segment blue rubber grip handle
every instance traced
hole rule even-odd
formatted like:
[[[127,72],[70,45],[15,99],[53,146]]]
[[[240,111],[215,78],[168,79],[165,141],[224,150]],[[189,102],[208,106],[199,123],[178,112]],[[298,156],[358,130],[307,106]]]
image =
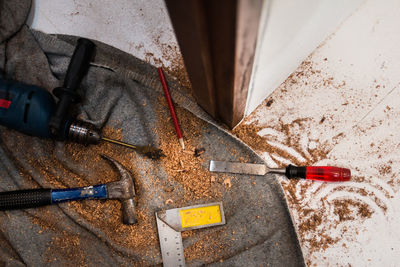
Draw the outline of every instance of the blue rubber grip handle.
[[[51,199],[52,203],[59,203],[68,201],[88,199],[103,199],[107,198],[107,191],[106,186],[107,185],[103,184],[102,185],[98,185],[78,188],[66,189],[53,189],[51,192]]]

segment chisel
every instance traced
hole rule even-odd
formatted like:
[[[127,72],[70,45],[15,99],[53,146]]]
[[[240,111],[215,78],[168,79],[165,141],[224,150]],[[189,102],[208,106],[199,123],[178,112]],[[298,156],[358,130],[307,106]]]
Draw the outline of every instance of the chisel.
[[[222,172],[243,174],[254,175],[264,175],[268,173],[284,174],[288,179],[294,178],[301,178],[310,180],[314,180],[328,182],[338,182],[349,181],[351,177],[351,172],[348,168],[344,168],[329,166],[308,166],[298,167],[290,165],[285,168],[269,168],[264,164],[243,163],[237,162],[217,161],[211,160],[209,170],[213,172]]]

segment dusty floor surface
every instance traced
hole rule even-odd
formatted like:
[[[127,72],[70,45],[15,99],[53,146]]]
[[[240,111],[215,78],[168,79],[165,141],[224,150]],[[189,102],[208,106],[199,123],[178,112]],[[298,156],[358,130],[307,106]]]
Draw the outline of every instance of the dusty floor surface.
[[[271,167],[283,166],[290,163],[295,164],[335,165],[350,168],[354,177],[351,182],[330,184],[305,181],[289,181],[283,177],[278,177],[284,188],[306,261],[310,266],[395,266],[400,255],[399,191],[400,187],[399,172],[400,158],[396,152],[400,147],[399,99],[400,69],[400,38],[398,32],[400,3],[395,0],[382,1],[369,0],[346,20],[332,36],[301,64],[298,69],[233,132],[258,152]],[[158,54],[148,53],[139,42],[136,48],[145,60],[154,64],[179,59],[166,67],[166,71],[175,76],[185,85],[185,76],[177,48],[164,45],[172,42],[156,36],[163,43]]]
[[[232,132],[261,154],[270,167],[284,166],[290,163],[298,165],[334,165],[350,168],[353,176],[350,182],[332,184],[308,181],[289,181],[283,177],[278,178],[284,188],[307,264],[311,266],[395,266],[400,255],[399,191],[400,187],[399,172],[400,125],[399,121],[400,109],[399,66],[400,52],[398,48],[400,41],[397,33],[399,3],[389,0],[385,6],[376,1],[368,1],[345,21],[338,31],[334,34],[300,65],[296,71]]]

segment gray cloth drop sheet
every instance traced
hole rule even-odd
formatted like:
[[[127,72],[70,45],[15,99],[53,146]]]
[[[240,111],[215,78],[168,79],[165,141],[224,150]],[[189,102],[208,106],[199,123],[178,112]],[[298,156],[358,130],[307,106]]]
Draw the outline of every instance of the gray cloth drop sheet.
[[[11,266],[148,266],[163,264],[157,240],[144,241],[139,247],[114,237],[105,225],[101,227],[101,220],[95,224],[72,205],[66,203],[34,209],[0,212],[0,265]],[[228,190],[222,190],[222,195],[217,199],[197,199],[185,202],[186,206],[216,201],[223,201],[227,225],[198,230],[183,239],[186,248],[212,234],[216,236],[224,250],[201,257],[193,257],[187,262],[187,266],[304,266],[304,260],[281,186],[273,175],[250,177],[243,175],[230,175],[233,186]],[[163,95],[155,67],[117,49],[96,41],[96,56],[79,90],[83,100],[73,109],[80,119],[93,123],[99,128],[108,127],[121,130],[124,140],[131,143],[160,145],[160,134],[156,131],[158,120],[159,97]],[[75,150],[82,151],[82,156],[71,153],[71,144],[27,136],[0,126],[0,191],[36,188],[72,187],[81,184],[92,185],[108,181],[106,175],[112,173],[111,167],[97,167],[98,161],[86,156],[84,149],[97,149],[74,145]],[[29,29],[24,23],[30,7],[30,1],[12,1],[0,0],[0,72],[3,77],[43,87],[50,91],[61,85],[78,37],[49,35]],[[242,157],[247,157],[250,162],[264,162],[250,148],[221,128],[205,113],[169,77],[171,94],[177,105],[188,110],[207,123],[197,141],[206,150],[202,157],[208,159],[238,161]],[[147,226],[142,225],[143,216],[139,216],[139,222],[129,233],[144,231],[156,232],[154,212],[175,207],[159,197],[159,193],[168,196],[161,185],[167,183],[179,188],[170,178],[159,162],[137,156],[130,158],[128,169],[135,167],[135,177],[138,191],[137,206],[139,210],[147,211]],[[107,222],[117,215],[116,221],[121,219],[117,204],[104,201],[88,200],[81,206]],[[117,223],[114,230],[117,235],[128,228]],[[181,192],[180,188],[169,193],[176,199]],[[206,160],[201,168],[208,169]]]

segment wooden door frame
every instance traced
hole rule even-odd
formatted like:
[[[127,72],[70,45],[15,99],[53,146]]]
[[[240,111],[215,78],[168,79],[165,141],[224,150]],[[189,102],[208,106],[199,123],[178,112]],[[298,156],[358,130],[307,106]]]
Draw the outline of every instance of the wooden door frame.
[[[165,0],[170,17],[182,54],[192,87],[193,93],[199,105],[207,111],[211,116],[232,128],[238,124],[244,116],[248,92],[255,54],[260,16],[264,0]]]

